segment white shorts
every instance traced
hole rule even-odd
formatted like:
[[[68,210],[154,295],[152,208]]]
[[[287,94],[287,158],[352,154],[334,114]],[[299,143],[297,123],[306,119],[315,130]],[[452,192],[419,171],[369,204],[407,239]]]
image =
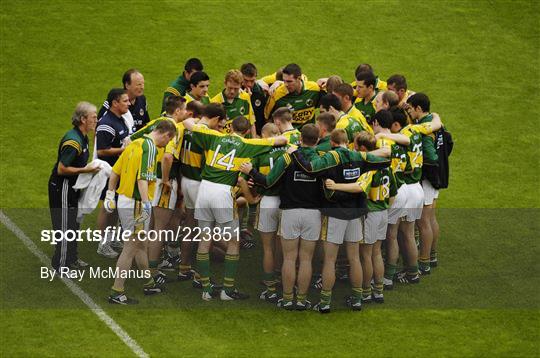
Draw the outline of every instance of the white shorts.
[[[421,218],[424,201],[424,193],[422,187],[419,182],[412,184],[405,184],[407,187],[407,192],[406,209],[407,213],[406,217],[406,221],[413,222]]]
[[[188,179],[190,178],[183,177],[181,180],[181,189],[185,206],[188,209],[195,209],[195,206],[198,194],[199,189],[201,182],[196,180]]]
[[[238,216],[236,212],[236,202],[233,193],[233,187],[223,184],[202,180],[199,189],[199,193],[197,196],[194,215],[196,220],[208,222],[215,222],[219,224],[223,224],[238,220]]]
[[[263,196],[257,208],[257,213],[256,222],[255,226],[258,231],[265,233],[275,232],[278,230],[281,210],[279,209],[280,201],[280,196]]]
[[[142,207],[141,202],[123,195],[119,195],[117,202],[117,207],[119,219],[123,230],[128,230],[132,233],[136,233],[142,230],[148,230],[150,223],[150,217],[143,223],[136,223],[135,219],[141,215],[141,211]]]
[[[176,179],[171,179],[171,190],[164,190],[164,186],[162,184],[162,180],[158,178],[156,181],[155,186],[154,195],[152,203],[152,207],[159,207],[167,209],[174,210],[176,206],[177,202],[178,194],[178,183]]]
[[[283,209],[280,222],[280,236],[285,239],[294,239],[301,238],[308,241],[318,241],[321,229],[321,215],[319,210],[315,209],[303,209]]]
[[[438,199],[439,194],[439,190],[434,188],[430,182],[426,179],[422,179],[422,186],[424,193],[424,205],[432,205],[435,199]]]
[[[374,244],[377,240],[381,241],[385,240],[388,223],[388,210],[383,210],[379,211],[369,212],[365,221],[365,232],[364,243],[369,244]]]
[[[391,206],[388,210],[388,224],[397,224],[401,218],[407,215],[406,207],[407,193],[407,185],[403,184],[399,188],[396,196]]]
[[[321,234],[321,240],[340,245],[345,241],[348,242],[359,242],[364,240],[364,218],[360,218],[349,220],[344,220],[332,217],[324,216],[322,217]]]

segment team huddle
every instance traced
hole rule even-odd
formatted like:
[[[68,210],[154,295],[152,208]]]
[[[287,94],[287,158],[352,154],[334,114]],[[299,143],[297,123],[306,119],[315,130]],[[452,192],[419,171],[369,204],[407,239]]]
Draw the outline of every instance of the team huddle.
[[[138,269],[150,274],[142,289],[145,295],[161,294],[172,279],[165,272],[174,271],[177,281],[188,281],[201,292],[202,300],[241,300],[250,297],[237,289],[236,278],[241,249],[254,247],[252,228],[258,231],[263,250],[261,299],[287,310],[315,310],[322,313],[331,312],[333,287],[337,279],[349,280],[351,292],[344,303],[353,310],[360,310],[366,302],[384,303],[384,290],[393,289],[396,284],[416,284],[436,266],[439,228],[435,212],[439,189],[448,186],[448,158],[453,144],[438,115],[431,112],[428,95],[411,92],[403,75],[392,75],[386,82],[379,79],[368,64],[359,65],[351,84],[336,76],[310,81],[297,64],[290,64],[259,80],[256,67],[249,62],[225,74],[223,90],[210,99],[208,95],[210,80],[198,58],[188,60],[181,75],[164,91],[161,116],[150,121],[144,94],[144,77],[135,69],[127,71],[122,78],[124,88],[111,89],[100,112],[91,103],[79,102],[72,119],[74,127],[61,139],[57,160],[48,184],[53,227],[61,230],[78,229],[77,208],[82,195],[73,187],[80,173],[102,180],[96,194],[104,201],[99,210],[97,228],[105,232],[106,227],[119,225],[133,234],[128,240],[116,241],[105,235],[96,252],[104,257],[117,258],[117,272],[129,271],[135,259]],[[53,268],[88,266],[77,255],[77,242],[60,242],[51,261]],[[125,294],[125,276],[116,276],[108,300],[115,304],[133,304],[139,302]],[[184,227],[182,238],[166,237],[151,241],[137,239],[140,231],[173,232]],[[223,283],[216,283],[210,276],[211,263],[224,261]],[[88,133],[95,130],[94,159],[89,165]],[[320,290],[316,304],[307,299],[310,287]]]

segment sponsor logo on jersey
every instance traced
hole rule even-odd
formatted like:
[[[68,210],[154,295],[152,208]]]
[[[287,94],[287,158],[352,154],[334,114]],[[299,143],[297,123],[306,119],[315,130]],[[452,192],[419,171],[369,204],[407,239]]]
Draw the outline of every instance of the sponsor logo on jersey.
[[[308,175],[303,172],[299,171],[295,171],[294,174],[294,181],[307,182],[316,182],[316,178],[314,178]]]
[[[295,123],[303,123],[311,119],[313,116],[315,109],[313,108],[307,108],[309,109],[304,109],[296,111],[293,112],[293,120],[291,120]]]
[[[360,168],[355,168],[351,169],[343,169],[343,176],[345,180],[352,180],[356,179],[360,177]]]

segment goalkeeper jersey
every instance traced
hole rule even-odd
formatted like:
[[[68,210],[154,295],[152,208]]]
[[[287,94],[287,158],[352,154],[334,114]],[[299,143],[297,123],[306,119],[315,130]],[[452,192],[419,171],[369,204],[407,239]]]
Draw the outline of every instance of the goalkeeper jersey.
[[[195,124],[192,130],[192,143],[201,147],[204,151],[205,163],[201,176],[202,179],[216,183],[235,186],[237,182],[239,172],[239,168],[244,162],[249,162],[251,158],[269,152],[273,147],[275,140],[274,138],[262,139],[246,139],[234,133],[229,135],[210,129],[203,125]]]
[[[248,119],[251,125],[255,124],[255,118],[251,102],[250,96],[247,92],[241,91],[238,96],[234,98],[232,102],[230,102],[225,98],[224,90],[218,94],[209,101],[212,103],[218,103],[222,104],[226,112],[227,120],[226,125],[224,130],[226,134],[230,134],[233,132],[232,127],[232,123],[233,119],[239,116],[243,116]]]
[[[269,98],[265,108],[265,118],[270,119],[273,112],[277,109],[282,107],[286,107],[292,110],[292,123],[295,128],[298,128],[307,123],[314,123],[315,111],[319,106],[320,94],[320,88],[315,82],[307,81],[302,81],[302,89],[300,93],[289,93],[285,85],[286,84],[281,84]]]
[[[120,176],[120,180],[117,193],[136,200],[140,201],[141,199],[137,183],[138,180],[145,180],[149,182],[148,192],[149,200],[151,200],[154,192],[153,188],[156,177],[157,153],[157,149],[153,140],[146,135],[141,138],[137,139],[128,145],[122,153],[115,164],[112,169],[116,174]]]

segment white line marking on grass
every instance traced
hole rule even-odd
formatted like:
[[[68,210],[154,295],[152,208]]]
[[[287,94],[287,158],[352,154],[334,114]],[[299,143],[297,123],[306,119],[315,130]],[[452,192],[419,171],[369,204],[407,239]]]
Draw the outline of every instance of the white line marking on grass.
[[[138,357],[150,357],[135,340],[129,336],[127,332],[123,330],[121,326],[108,315],[99,305],[95,303],[89,295],[85,292],[75,283],[71,279],[65,278],[61,278],[62,280],[71,291],[75,295],[98,316],[98,318],[106,324]],[[0,221],[23,242],[23,243],[42,263],[48,267],[50,266],[50,258],[46,256],[24,232],[14,223],[10,219],[4,212],[0,210]]]

